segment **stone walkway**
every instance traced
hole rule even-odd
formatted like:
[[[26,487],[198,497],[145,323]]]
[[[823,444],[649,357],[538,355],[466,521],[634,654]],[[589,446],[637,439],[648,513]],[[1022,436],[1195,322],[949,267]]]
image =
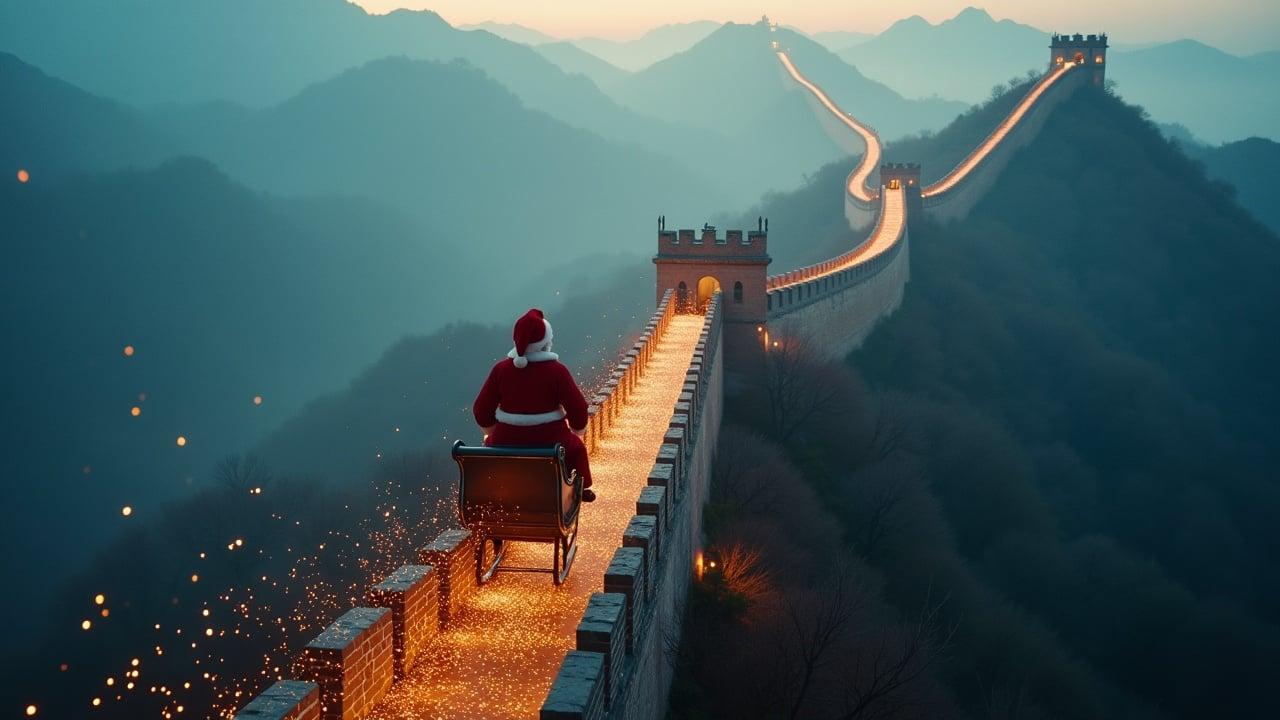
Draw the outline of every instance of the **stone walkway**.
[[[568,582],[556,589],[548,574],[502,573],[475,594],[458,620],[432,642],[406,680],[396,684],[371,717],[376,719],[535,718],[566,652],[575,647],[575,630],[591,594],[602,590],[603,574],[635,509],[636,500],[647,479],[683,384],[685,372],[703,326],[702,315],[675,315],[638,386],[591,460],[598,501],[583,506],[576,559]],[[517,544],[507,552],[510,565],[550,566],[552,555],[551,545]]]

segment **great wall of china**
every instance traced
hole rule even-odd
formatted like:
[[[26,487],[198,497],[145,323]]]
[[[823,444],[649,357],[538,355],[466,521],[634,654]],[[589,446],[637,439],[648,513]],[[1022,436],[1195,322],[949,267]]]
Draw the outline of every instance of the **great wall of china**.
[[[1084,83],[1102,84],[1107,36],[1053,36],[1048,72],[974,152],[936,183],[922,188],[917,165],[880,165],[880,137],[843,110],[795,67],[785,49],[775,48],[783,77],[804,91],[839,147],[864,155],[844,186],[847,219],[857,241],[847,253],[814,265],[768,277],[767,232],[763,226],[747,233],[659,229],[657,310],[593,398],[587,440],[602,499],[583,509],[581,548],[568,582],[557,588],[542,576],[512,575],[477,586],[474,535],[453,529],[425,543],[417,564],[403,567],[368,591],[366,607],[350,609],[303,649],[290,672],[234,715],[245,720],[356,720],[363,718],[567,718],[654,719],[664,716],[674,667],[667,646],[679,633],[687,587],[701,570],[701,522],[723,403],[726,364],[736,365],[802,335],[826,356],[847,354],[900,304],[909,275],[909,217],[918,212],[944,220],[963,218],[990,188],[1017,149],[1032,141],[1053,108]]]

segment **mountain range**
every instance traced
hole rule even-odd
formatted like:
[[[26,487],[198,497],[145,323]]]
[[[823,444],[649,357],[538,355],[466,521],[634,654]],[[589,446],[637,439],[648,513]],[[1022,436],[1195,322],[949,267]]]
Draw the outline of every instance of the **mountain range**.
[[[1280,51],[1240,57],[1191,40],[1145,45],[1124,45],[1123,38],[1112,36],[1106,75],[1128,100],[1144,107],[1157,121],[1182,123],[1202,138],[1218,144],[1255,135],[1280,140],[1280,95],[1270,90],[1280,69]],[[950,19],[934,25],[917,15],[897,22],[878,36],[838,51],[841,58],[908,97],[944,97],[972,103],[988,97],[993,86],[1031,70],[1041,71],[1047,66],[1049,33],[1011,20],[996,21],[985,11],[970,7]],[[1092,28],[1080,28],[1081,32],[1097,32]]]

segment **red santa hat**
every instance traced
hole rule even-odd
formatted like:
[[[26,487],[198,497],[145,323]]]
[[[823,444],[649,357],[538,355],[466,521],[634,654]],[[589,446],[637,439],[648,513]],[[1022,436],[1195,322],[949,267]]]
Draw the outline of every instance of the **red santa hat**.
[[[516,321],[513,330],[514,349],[511,354],[514,365],[518,368],[525,368],[528,364],[530,354],[544,352],[550,347],[553,334],[551,324],[546,320],[542,311],[538,309],[530,309]]]

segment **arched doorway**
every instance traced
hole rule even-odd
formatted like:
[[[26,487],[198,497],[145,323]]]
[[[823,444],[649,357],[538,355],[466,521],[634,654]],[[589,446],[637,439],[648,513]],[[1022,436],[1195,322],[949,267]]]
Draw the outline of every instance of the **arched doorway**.
[[[721,290],[719,282],[714,276],[704,276],[699,280],[697,288],[697,311],[702,312],[713,295]]]

